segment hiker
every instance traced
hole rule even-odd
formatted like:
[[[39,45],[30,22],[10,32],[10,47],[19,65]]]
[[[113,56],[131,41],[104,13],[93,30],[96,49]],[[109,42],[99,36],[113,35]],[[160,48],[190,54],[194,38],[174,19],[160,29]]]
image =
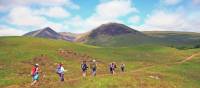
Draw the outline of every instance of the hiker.
[[[32,69],[31,74],[33,82],[30,84],[33,85],[39,80],[39,64],[35,64]]]
[[[92,71],[92,76],[96,76],[96,72],[97,68],[96,60],[92,60],[92,62],[90,66],[90,67]]]
[[[125,64],[121,64],[120,68],[121,66],[121,71],[124,72],[125,70]]]
[[[86,72],[88,68],[88,67],[85,60],[84,60],[82,64],[81,63],[82,75],[85,79],[86,75]]]
[[[64,73],[65,71],[62,63],[60,63],[57,68],[57,71],[56,71],[60,78],[60,81],[63,82],[64,80]]]
[[[115,71],[114,71],[116,67],[116,66],[113,61],[112,64],[111,62],[109,66],[110,70],[110,73],[114,75]]]

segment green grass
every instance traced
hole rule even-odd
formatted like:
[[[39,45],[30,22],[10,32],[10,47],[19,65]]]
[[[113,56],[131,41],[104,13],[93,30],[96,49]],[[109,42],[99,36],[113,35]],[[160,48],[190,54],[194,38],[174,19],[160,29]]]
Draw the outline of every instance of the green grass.
[[[199,62],[200,58],[196,57],[192,60],[188,62],[182,64],[168,65],[166,64],[174,63],[180,61],[193,54],[200,51],[199,49],[181,50],[164,46],[154,45],[155,44],[147,45],[141,45],[129,47],[118,47],[113,48],[105,47],[99,47],[75,43],[65,42],[67,41],[44,39],[40,38],[24,37],[0,37],[0,87],[15,87],[20,88],[29,86],[31,82],[31,77],[29,76],[32,64],[36,63],[40,63],[41,71],[39,86],[41,88],[50,88],[48,87],[57,88],[120,88],[198,88],[200,83],[199,68],[200,70]],[[98,64],[97,77],[94,78],[89,76],[85,79],[81,78],[80,61],[85,58],[75,57],[63,57],[57,54],[59,49],[65,49],[74,51],[81,55],[87,55],[102,62]],[[115,61],[118,65],[122,63],[126,63],[126,73],[122,73],[117,69],[117,74],[113,76],[111,75],[103,75],[105,74],[109,74],[108,69],[108,63]],[[57,74],[55,72],[56,64],[63,61],[65,69],[69,70],[65,74],[66,81],[63,83],[59,83]],[[44,54],[48,57],[39,61],[33,59],[40,56]],[[161,78],[159,80],[149,77],[150,76],[158,76]],[[45,74],[45,78],[42,78],[43,74]]]
[[[86,37],[87,42],[86,43],[88,44],[100,46],[109,47],[121,47],[134,46],[150,44],[156,45],[160,45],[173,47],[179,49],[189,49],[199,47],[200,41],[200,35],[199,33],[185,32],[176,32],[164,31],[162,32],[142,32],[146,35],[136,34],[124,34],[115,36],[105,35],[99,35],[95,38]]]

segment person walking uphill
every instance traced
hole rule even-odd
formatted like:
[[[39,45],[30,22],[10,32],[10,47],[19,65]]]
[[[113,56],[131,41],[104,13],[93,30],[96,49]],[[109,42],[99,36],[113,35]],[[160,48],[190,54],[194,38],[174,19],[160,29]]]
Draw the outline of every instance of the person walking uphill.
[[[92,76],[96,76],[96,72],[97,68],[96,60],[93,60],[90,66],[90,67],[92,71]]]
[[[35,84],[37,81],[38,83],[39,77],[39,64],[35,64],[32,69],[31,74],[33,82],[32,81],[31,86]]]
[[[64,73],[65,71],[62,63],[60,63],[57,68],[57,74],[59,75],[61,83],[62,82],[64,81]]]
[[[115,63],[111,62],[113,63],[110,63],[109,67],[110,69],[110,73],[114,75],[115,74],[115,70],[116,66]]]
[[[125,70],[125,64],[121,64],[120,68],[121,66],[121,71],[124,72]]]
[[[86,75],[86,72],[88,68],[88,67],[85,60],[84,60],[81,65],[82,73],[82,75],[85,79]]]

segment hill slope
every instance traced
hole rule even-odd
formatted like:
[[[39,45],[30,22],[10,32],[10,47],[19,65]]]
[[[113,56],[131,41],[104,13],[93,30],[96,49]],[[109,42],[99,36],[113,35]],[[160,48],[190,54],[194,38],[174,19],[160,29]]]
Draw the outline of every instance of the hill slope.
[[[200,33],[188,32],[184,32],[168,31],[145,31],[147,32],[142,32],[145,34],[149,36],[155,37],[160,39],[159,40],[158,42],[162,42],[163,44],[164,45],[171,46],[179,48],[184,47],[182,48],[186,47],[184,48],[190,48],[200,45]]]
[[[86,42],[84,43],[93,45],[102,46],[127,46],[131,45],[131,46],[135,44],[138,44],[147,40],[151,40],[152,38],[148,36],[147,36],[141,32],[140,32],[129,27],[125,25],[117,23],[107,23],[109,24],[104,24],[96,28],[89,33],[80,40],[85,40],[82,42]],[[128,42],[129,40],[129,44]]]
[[[106,24],[103,24],[93,30],[89,35],[89,37],[94,38],[95,38],[101,35],[115,36],[127,34],[137,34],[138,36],[138,34],[142,35],[142,33],[131,28],[122,24],[116,23],[110,23]]]
[[[82,44],[66,42],[66,41],[46,39],[39,38],[25,37],[0,37],[0,88],[30,88],[30,84],[32,80],[29,75],[33,63],[39,63],[41,71],[39,84],[34,87],[39,88],[102,88],[130,88],[141,88],[139,87],[148,88],[198,88],[200,85],[199,69],[200,69],[199,63],[200,59],[198,56],[192,58],[193,59],[183,63],[179,64],[172,64],[178,62],[179,62],[199,51],[199,49],[187,50],[179,50],[172,48],[162,46],[152,45],[139,46],[135,47],[117,48],[110,48],[96,47]],[[90,69],[88,69],[88,74],[86,79],[81,78],[80,62],[83,58],[89,61],[95,58],[98,62],[97,77],[90,77]],[[116,62],[118,67],[122,63],[126,63],[126,73],[121,73],[119,68],[116,69],[116,75],[110,75],[107,65],[111,62]],[[65,70],[69,70],[65,74],[65,82],[63,83],[59,82],[58,76],[55,72],[57,65],[56,63],[61,63],[59,62],[63,62]],[[60,54],[59,50],[66,50],[66,52]],[[67,53],[69,51],[72,53]]]
[[[98,27],[86,35],[82,37],[78,40],[81,40],[78,42],[83,42],[87,44],[100,46],[117,47],[138,46],[136,45],[152,45],[150,44],[157,45],[161,45],[177,47],[182,47],[191,48],[200,45],[200,33],[184,32],[174,32],[166,31],[160,32],[156,31],[148,32],[141,32],[133,29],[129,27],[122,24],[116,23],[107,23],[109,24],[104,24]]]

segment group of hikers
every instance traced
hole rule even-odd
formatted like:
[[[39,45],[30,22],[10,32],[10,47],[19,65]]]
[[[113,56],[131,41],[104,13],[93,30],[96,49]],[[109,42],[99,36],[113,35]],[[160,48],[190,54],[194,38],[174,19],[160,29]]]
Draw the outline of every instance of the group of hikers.
[[[39,80],[39,64],[35,64],[32,69],[31,74],[33,82],[30,84],[33,85]],[[59,77],[61,82],[65,81],[64,80],[64,72],[66,71],[63,66],[63,63],[59,63],[56,69],[56,73],[57,73]],[[88,68],[87,61],[85,60],[83,60],[81,65],[82,75],[84,79],[86,76],[87,71],[89,67]],[[92,62],[90,64],[91,74],[92,76],[96,76],[97,67],[97,63],[96,60],[92,60]],[[116,74],[115,73],[115,70],[117,67],[116,63],[114,62],[113,62],[109,64],[109,70],[112,75]],[[121,64],[120,67],[121,71],[124,72],[125,70],[125,64]]]

